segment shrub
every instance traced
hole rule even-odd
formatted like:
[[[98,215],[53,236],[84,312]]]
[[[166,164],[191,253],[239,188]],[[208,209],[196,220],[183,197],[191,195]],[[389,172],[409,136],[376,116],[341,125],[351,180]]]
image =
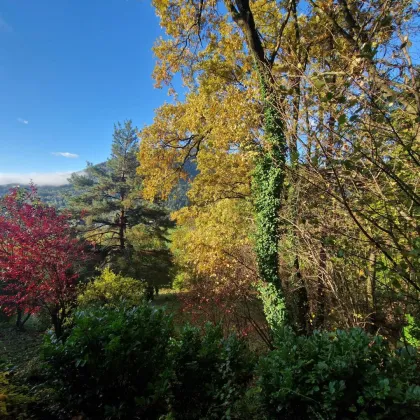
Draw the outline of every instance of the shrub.
[[[406,320],[407,324],[403,329],[403,337],[405,342],[411,346],[418,348],[420,348],[420,322],[413,317],[412,315],[408,314],[406,316]]]
[[[410,348],[397,353],[390,350],[385,340],[378,336],[372,337],[359,329],[329,333],[316,332],[310,337],[299,337],[286,328],[277,338],[278,347],[261,360],[258,370],[258,382],[261,392],[262,405],[271,418],[317,418],[330,419],[343,418],[373,419],[398,418],[414,418],[420,407],[420,394],[419,379],[414,349]]]
[[[187,313],[189,318],[193,324],[203,327],[208,322],[222,326],[225,336],[234,331],[241,336],[258,334],[261,340],[260,344],[264,343],[271,346],[270,334],[268,328],[264,320],[264,316],[261,303],[255,293],[255,288],[250,278],[233,282],[228,281],[216,282],[210,278],[203,278],[198,281],[191,284],[188,292],[180,295],[180,300],[182,304],[182,312]],[[253,341],[258,345],[257,340]]]
[[[172,346],[173,376],[171,382],[171,399],[172,415],[181,419],[216,419],[229,418],[229,413],[232,406],[245,392],[247,383],[251,380],[253,369],[253,359],[247,349],[244,342],[233,335],[227,338],[223,337],[221,328],[208,324],[205,328],[203,333],[197,328],[189,326],[184,327],[180,337]]]
[[[120,305],[123,300],[126,306],[135,306],[141,304],[145,296],[146,286],[145,282],[117,274],[116,274],[106,267],[97,279],[87,285],[84,291],[78,298],[78,303],[80,307],[86,307],[90,305],[103,305],[113,307]]]
[[[191,275],[188,273],[184,271],[179,271],[175,276],[173,280],[172,287],[174,290],[179,291],[185,290],[187,288],[191,281]]]
[[[234,336],[224,338],[220,327],[208,326],[203,330],[186,325],[176,338],[171,318],[145,302],[138,306],[130,308],[123,305],[116,307],[94,306],[75,313],[73,329],[65,342],[57,340],[53,334],[47,335],[43,353],[55,382],[55,387],[62,390],[63,408],[69,412],[84,413],[89,418],[128,419],[135,418],[156,419],[163,415],[178,419],[214,419],[229,418],[230,407],[244,394],[253,373],[254,362],[243,341]]]
[[[63,397],[68,399],[69,406],[95,418],[155,418],[165,410],[164,396],[167,392],[168,352],[168,348],[173,331],[172,320],[161,311],[144,304],[133,308],[122,306],[117,308],[93,307],[75,313],[74,326],[67,340],[63,343],[55,339],[54,335],[49,335],[44,346],[44,356],[51,367],[54,376],[60,378]]]
[[[9,381],[7,373],[0,372],[0,419],[15,419],[26,418],[25,416],[28,404],[33,403],[33,398],[27,395],[28,391],[26,388],[13,385]]]

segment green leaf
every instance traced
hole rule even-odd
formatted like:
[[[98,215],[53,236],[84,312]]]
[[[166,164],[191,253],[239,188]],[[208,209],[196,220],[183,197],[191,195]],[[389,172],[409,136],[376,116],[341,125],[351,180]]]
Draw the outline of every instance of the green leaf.
[[[347,118],[345,114],[342,114],[338,119],[338,123],[339,125],[343,125],[346,122]]]
[[[316,79],[313,79],[313,83],[316,88],[319,89],[320,89],[326,85],[324,84],[326,84],[324,80],[318,78],[314,78]]]

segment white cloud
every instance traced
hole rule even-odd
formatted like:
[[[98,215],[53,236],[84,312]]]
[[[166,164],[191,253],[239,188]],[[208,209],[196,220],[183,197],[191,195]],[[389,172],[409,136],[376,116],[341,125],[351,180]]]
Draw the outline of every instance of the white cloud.
[[[22,118],[18,118],[17,120],[18,122],[26,125],[29,124],[29,121]]]
[[[13,30],[13,29],[0,15],[0,32],[12,32]]]
[[[52,152],[53,155],[57,156],[61,156],[67,158],[77,158],[80,156],[77,154],[66,152]]]
[[[24,185],[29,183],[31,181],[37,185],[40,186],[46,185],[51,186],[56,186],[68,184],[68,180],[67,179],[71,176],[72,172],[59,172],[41,173],[34,172],[30,173],[0,173],[0,185],[15,184],[20,184]]]

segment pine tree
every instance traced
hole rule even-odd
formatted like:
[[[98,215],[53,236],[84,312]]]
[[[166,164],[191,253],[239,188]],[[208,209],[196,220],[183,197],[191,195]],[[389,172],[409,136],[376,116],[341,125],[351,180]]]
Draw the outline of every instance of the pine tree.
[[[83,236],[95,244],[102,255],[105,263],[110,264],[114,270],[133,277],[140,278],[155,286],[168,283],[171,264],[170,252],[167,246],[167,231],[173,224],[169,219],[167,211],[162,206],[150,203],[140,198],[141,178],[136,174],[139,163],[136,156],[138,149],[137,130],[132,124],[131,119],[115,126],[110,158],[104,163],[96,165],[90,163],[82,174],[73,174],[70,180],[76,191],[76,196],[70,199],[70,205],[75,215],[81,215],[78,225]]]
[[[119,251],[123,252],[126,247],[126,233],[127,227],[132,226],[138,222],[137,218],[139,202],[138,196],[139,180],[136,174],[137,163],[136,154],[138,148],[137,129],[132,125],[132,121],[128,120],[123,124],[119,123],[114,126],[112,149],[111,156],[106,163],[95,165],[89,163],[83,174],[73,174],[70,179],[77,193],[76,197],[71,200],[72,209],[82,214],[83,219],[80,224],[86,238],[104,247],[107,252]]]

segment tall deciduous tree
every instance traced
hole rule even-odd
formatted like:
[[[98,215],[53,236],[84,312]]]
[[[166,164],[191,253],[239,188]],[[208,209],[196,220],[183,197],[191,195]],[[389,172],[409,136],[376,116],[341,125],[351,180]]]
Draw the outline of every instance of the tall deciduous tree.
[[[178,169],[188,157],[196,157],[200,168],[200,154],[212,149],[217,149],[229,154],[234,151],[247,154],[244,164],[250,168],[251,188],[249,193],[255,214],[254,245],[260,277],[265,281],[274,284],[282,294],[283,283],[280,279],[278,247],[280,223],[279,211],[284,200],[284,186],[286,174],[287,146],[286,125],[280,109],[285,95],[276,86],[279,81],[274,68],[277,64],[283,35],[293,10],[296,17],[296,4],[292,1],[285,5],[275,2],[251,2],[247,0],[232,0],[209,2],[199,1],[187,2],[180,0],[169,4],[163,1],[154,1],[158,15],[171,38],[167,40],[161,40],[155,50],[160,61],[155,74],[158,84],[170,80],[174,72],[181,71],[191,91],[185,104],[172,105],[173,120],[169,114],[171,106],[164,107],[157,117],[158,130],[144,130],[140,159],[143,163],[140,169],[151,181],[145,192],[152,195],[158,190],[155,176],[162,166],[169,164]],[[146,162],[158,156],[163,157],[155,170]],[[306,328],[307,313],[302,318],[296,320],[299,328]],[[154,141],[160,145],[160,151],[147,148]],[[303,301],[300,309],[308,311],[308,305]],[[305,292],[305,286],[300,282],[297,289]],[[307,301],[306,293],[300,293],[303,300]],[[191,124],[185,124],[187,117]],[[210,98],[212,91],[215,99]]]
[[[398,2],[341,0],[321,1],[200,1],[174,0],[170,2],[155,0],[154,5],[168,36],[159,40],[154,49],[159,62],[154,73],[158,86],[170,82],[175,73],[180,73],[189,91],[183,100],[162,106],[156,113],[155,122],[141,132],[140,172],[145,176],[143,194],[149,198],[169,194],[189,157],[196,160],[199,172],[189,192],[190,206],[176,215],[184,231],[203,252],[201,257],[193,253],[183,256],[196,268],[204,268],[219,281],[215,259],[234,265],[239,263],[243,244],[235,239],[231,244],[216,243],[210,232],[222,231],[227,212],[239,212],[249,222],[245,228],[239,224],[231,238],[240,238],[242,233],[253,242],[260,277],[281,286],[296,324],[302,329],[321,328],[336,325],[373,325],[380,327],[379,319],[397,319],[383,308],[398,307],[400,311],[413,310],[419,298],[418,219],[419,122],[419,66],[411,52],[410,34],[418,30],[418,9],[412,0]],[[202,229],[207,223],[212,230]]]

